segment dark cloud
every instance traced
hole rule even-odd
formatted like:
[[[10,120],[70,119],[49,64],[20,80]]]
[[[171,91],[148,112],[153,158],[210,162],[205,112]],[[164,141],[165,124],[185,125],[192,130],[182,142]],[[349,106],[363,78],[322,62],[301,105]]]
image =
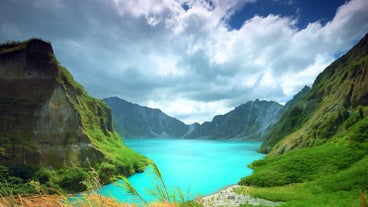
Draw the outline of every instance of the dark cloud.
[[[91,95],[101,98],[112,96],[117,96],[140,104],[162,109],[167,113],[188,122],[210,120],[216,114],[222,114],[247,101],[258,98],[283,102],[293,95],[305,85],[310,85],[318,74],[334,59],[336,54],[346,51],[368,30],[368,4],[366,0],[353,0],[340,7],[333,19],[322,24],[318,21],[309,23],[305,28],[300,29],[296,27],[298,19],[290,16],[275,15],[252,16],[244,20],[238,30],[229,30],[228,20],[246,4],[255,0],[202,1],[198,0],[145,0],[135,1],[117,0],[107,1],[93,0],[85,1],[65,0],[35,1],[19,0],[1,0],[0,5],[0,41],[11,40],[23,40],[33,37],[39,37],[52,42],[57,58],[87,90]]]

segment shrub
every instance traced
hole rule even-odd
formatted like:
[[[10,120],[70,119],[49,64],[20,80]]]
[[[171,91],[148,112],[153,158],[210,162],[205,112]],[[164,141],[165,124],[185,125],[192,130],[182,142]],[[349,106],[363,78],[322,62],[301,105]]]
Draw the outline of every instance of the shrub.
[[[62,169],[57,172],[60,180],[59,184],[58,182],[57,184],[64,189],[69,192],[81,192],[86,190],[86,186],[84,185],[83,185],[82,181],[89,179],[89,175],[84,169],[78,167],[74,168]]]
[[[33,176],[35,171],[34,168],[24,165],[13,165],[15,166],[10,166],[8,170],[10,176],[12,176],[20,178],[24,181],[30,180]]]

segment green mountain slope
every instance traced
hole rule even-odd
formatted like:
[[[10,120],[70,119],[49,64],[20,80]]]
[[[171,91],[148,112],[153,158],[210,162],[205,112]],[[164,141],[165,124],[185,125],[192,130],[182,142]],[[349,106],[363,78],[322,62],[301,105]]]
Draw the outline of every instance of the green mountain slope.
[[[38,39],[33,39],[23,42],[11,42],[0,45],[0,165],[6,166],[0,171],[4,177],[20,177],[23,183],[32,179],[37,179],[42,170],[59,174],[52,177],[47,174],[44,184],[57,184],[65,189],[72,191],[84,190],[80,181],[68,182],[69,177],[65,177],[69,172],[76,177],[84,175],[91,166],[98,170],[104,182],[108,182],[112,175],[120,173],[127,175],[131,175],[145,166],[146,158],[136,153],[124,145],[120,137],[114,130],[112,126],[111,110],[102,100],[98,100],[89,96],[82,86],[77,83],[66,69],[58,64],[55,58],[50,44]],[[75,189],[73,185],[81,187]]]
[[[270,154],[264,159],[253,162],[250,166],[254,169],[254,173],[250,176],[241,179],[240,185],[256,186],[251,191],[252,195],[268,199],[286,202],[285,206],[365,206],[368,187],[368,78],[368,34],[346,54],[327,67],[317,78],[310,92],[293,107],[285,111],[280,120],[267,136],[261,150]]]
[[[282,116],[279,123],[275,127],[265,138],[265,141],[261,148],[261,152],[271,152],[271,154],[282,153],[296,148],[307,147],[317,145],[324,143],[338,132],[341,126],[353,113],[360,105],[364,106],[368,105],[368,83],[367,64],[368,39],[367,36],[346,54],[334,62],[323,71],[316,79],[311,90],[301,101],[297,102],[295,106],[287,110]]]

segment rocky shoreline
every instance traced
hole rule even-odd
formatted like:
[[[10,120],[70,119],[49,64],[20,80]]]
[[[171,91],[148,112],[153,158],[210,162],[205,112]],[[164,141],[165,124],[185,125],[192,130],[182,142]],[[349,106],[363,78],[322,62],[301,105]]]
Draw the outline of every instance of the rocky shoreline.
[[[204,197],[198,200],[199,203],[203,204],[204,207],[218,207],[222,206],[231,207],[236,207],[240,205],[241,204],[248,204],[256,206],[277,206],[283,204],[280,202],[274,202],[267,200],[254,197],[248,195],[240,194],[235,193],[235,189],[242,187],[238,185],[232,185],[223,189],[218,192]]]

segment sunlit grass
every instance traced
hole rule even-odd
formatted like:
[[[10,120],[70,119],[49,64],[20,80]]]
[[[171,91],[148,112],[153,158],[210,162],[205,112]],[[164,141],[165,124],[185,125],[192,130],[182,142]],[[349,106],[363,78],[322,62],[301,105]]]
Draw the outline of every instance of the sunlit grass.
[[[273,201],[278,201],[285,202],[284,206],[300,207],[304,206],[309,207],[314,206],[323,207],[338,206],[345,207],[366,206],[366,201],[363,199],[367,197],[367,194],[357,190],[351,191],[345,191],[331,192],[329,193],[324,191],[313,182],[310,183],[296,184],[290,186],[268,187],[252,187],[248,188],[246,192],[239,191],[239,193],[245,193],[255,197],[257,197]],[[364,201],[365,205],[361,205]]]
[[[350,149],[354,154],[347,153],[350,157],[340,157],[340,155],[345,154],[343,151],[334,151],[338,148],[324,146],[318,149],[303,150],[297,151],[265,161],[256,164],[257,168],[251,179],[243,179],[243,184],[250,184],[250,182],[261,183],[263,187],[257,187],[243,188],[243,193],[247,193],[253,196],[273,201],[281,201],[287,203],[283,206],[317,206],[321,207],[338,206],[366,206],[366,201],[368,185],[368,155],[363,155],[356,149]],[[279,179],[278,171],[282,172],[282,178],[287,180],[286,184],[280,183],[276,183],[272,181]],[[267,170],[267,177],[264,177],[256,171],[258,170],[262,171]],[[309,159],[309,156],[302,156],[312,154],[316,152],[315,156],[318,160]],[[297,163],[294,171],[290,170],[290,166],[295,166],[296,161]],[[304,164],[303,168],[299,168],[300,163]],[[323,152],[330,151],[331,153],[321,153],[321,148]],[[322,154],[327,155],[327,159],[323,158]],[[283,169],[284,166],[288,166],[287,170]],[[324,160],[328,161],[325,164]],[[305,171],[300,170],[305,169]]]
[[[122,184],[115,184],[122,187],[120,191],[129,193],[134,196],[138,197],[141,202],[133,203],[122,202],[112,198],[102,195],[101,190],[103,185],[99,177],[99,173],[93,168],[90,169],[88,178],[80,183],[85,185],[87,190],[86,192],[75,195],[68,195],[56,189],[44,186],[37,181],[33,180],[27,183],[29,187],[34,189],[35,194],[14,194],[13,191],[12,186],[2,186],[2,190],[0,192],[0,207],[6,206],[19,207],[37,206],[50,207],[102,207],[106,206],[115,207],[177,207],[201,207],[202,205],[195,201],[190,201],[188,197],[185,198],[184,193],[179,189],[174,192],[169,191],[166,186],[162,177],[161,173],[156,165],[152,161],[151,164],[153,170],[159,181],[155,186],[156,187],[147,191],[156,197],[155,201],[147,202],[138,192],[125,176],[119,177],[123,180]]]

